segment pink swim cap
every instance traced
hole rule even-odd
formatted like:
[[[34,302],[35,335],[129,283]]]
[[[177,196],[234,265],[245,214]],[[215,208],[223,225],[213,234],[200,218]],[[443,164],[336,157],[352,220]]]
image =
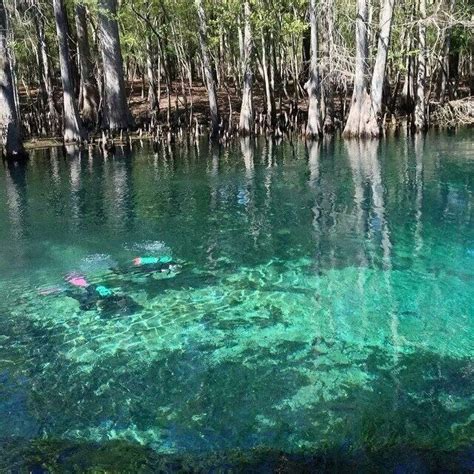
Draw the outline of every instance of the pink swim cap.
[[[89,284],[86,279],[82,275],[74,274],[70,274],[66,276],[66,281],[72,285],[78,287],[85,287],[89,286]]]

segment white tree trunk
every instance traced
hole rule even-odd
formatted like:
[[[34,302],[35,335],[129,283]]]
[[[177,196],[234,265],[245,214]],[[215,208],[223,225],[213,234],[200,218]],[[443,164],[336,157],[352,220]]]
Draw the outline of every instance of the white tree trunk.
[[[14,96],[15,96],[10,62],[8,48],[8,26],[6,13],[3,0],[0,0],[0,139],[0,143],[5,149],[5,154],[7,159],[18,159],[25,158],[26,154],[23,147]]]
[[[360,136],[360,122],[369,98],[367,89],[368,85],[367,71],[368,49],[367,21],[368,17],[368,9],[367,0],[357,0],[357,7],[358,9],[356,23],[356,56],[354,84],[351,106],[349,114],[343,134],[347,138]]]
[[[275,104],[273,90],[271,86],[270,78],[268,70],[267,48],[267,44],[265,36],[267,34],[263,30],[261,34],[262,52],[262,73],[264,80],[265,87],[266,103],[267,114],[266,118],[269,131],[273,131],[275,124],[276,119],[275,116]]]
[[[245,0],[244,5],[244,15],[245,19],[244,36],[244,41],[242,61],[243,81],[242,102],[239,123],[239,130],[242,135],[250,135],[253,130],[253,123],[254,119],[252,91],[253,73],[251,65],[253,44],[252,41],[252,34],[250,22],[250,17],[251,13],[249,0]]]
[[[90,51],[89,41],[87,28],[86,7],[82,4],[78,3],[75,8],[75,14],[78,50],[80,74],[81,78],[82,114],[83,121],[90,127],[95,127],[98,122],[98,116],[99,96],[97,84],[94,74]]]
[[[414,127],[417,132],[424,131],[426,128],[427,123],[426,116],[426,99],[425,95],[426,71],[426,27],[424,22],[426,17],[426,5],[425,0],[419,0],[419,12],[418,37],[419,45],[417,80],[416,101],[414,115]]]
[[[403,109],[407,112],[412,112],[413,108],[414,100],[414,69],[414,59],[412,55],[406,54],[405,67],[406,72],[405,75],[405,79],[401,94],[401,104]],[[407,32],[404,47],[407,52],[411,51],[413,47],[413,38],[409,31]],[[415,12],[411,11],[409,18],[409,21],[412,22],[414,17]]]
[[[207,41],[207,25],[206,18],[202,3],[202,0],[195,0],[195,4],[197,9],[199,24],[199,38],[206,82],[208,94],[212,127],[211,134],[211,138],[218,138],[220,123],[215,82],[211,67],[211,64],[209,56]]]
[[[376,59],[372,76],[370,97],[371,99],[370,116],[365,126],[364,135],[375,137],[380,135],[381,131],[383,88],[389,47],[394,6],[395,0],[384,0],[380,16],[380,20],[378,46]]]
[[[308,119],[306,129],[306,137],[312,139],[317,139],[321,134],[321,132],[319,101],[320,89],[318,63],[318,26],[316,12],[316,0],[309,0],[310,23],[311,31],[311,62],[309,72],[309,78],[305,86],[309,98]]]
[[[334,23],[335,25],[334,10],[335,6],[333,0],[327,0],[321,3],[321,8],[324,9],[325,14],[320,17],[320,24],[324,32],[321,36],[322,41],[321,50],[323,55],[322,64],[322,74],[320,75],[321,99],[320,109],[322,115],[321,120],[324,132],[332,132],[334,129],[334,123],[335,119],[334,114],[334,98],[336,85],[333,78],[334,52]]]
[[[152,116],[156,115],[158,107],[157,90],[156,83],[155,70],[153,66],[153,52],[151,42],[151,38],[148,36],[146,40],[146,62],[148,85],[149,86],[148,93],[148,99]]]
[[[59,119],[54,98],[54,90],[48,55],[47,54],[47,47],[44,26],[44,16],[37,4],[36,7],[32,12],[32,16],[34,20],[38,39],[38,48],[37,52],[39,69],[39,80],[43,95],[43,102],[44,110],[43,112],[46,117],[48,132],[55,136],[58,134],[59,124]]]
[[[117,20],[117,0],[99,0],[100,47],[103,66],[105,104],[104,105],[104,126],[112,131],[123,130],[127,129],[133,126],[133,120],[128,107],[126,95],[121,48]]]
[[[371,80],[370,95],[367,91],[367,80],[366,73],[363,81],[360,77],[361,68],[366,68],[368,55],[367,50],[367,29],[365,25],[367,17],[367,0],[358,0],[358,7],[359,11],[356,29],[356,75],[354,87],[353,99],[349,116],[344,132],[344,136],[349,137],[353,136],[362,137],[377,137],[381,134],[381,130],[383,87],[389,46],[394,6],[394,0],[384,0],[380,14],[379,36],[376,60]],[[363,57],[365,65],[361,65]]]
[[[85,136],[74,95],[74,91],[72,75],[70,65],[70,56],[68,44],[68,32],[66,12],[63,0],[54,0],[53,2],[59,48],[59,53],[61,77],[63,88],[63,137],[65,142],[79,141],[83,140]]]

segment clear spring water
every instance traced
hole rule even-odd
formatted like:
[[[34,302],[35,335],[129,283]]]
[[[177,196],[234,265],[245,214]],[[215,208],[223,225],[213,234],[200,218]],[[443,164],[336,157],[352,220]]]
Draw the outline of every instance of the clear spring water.
[[[251,463],[254,452],[283,453],[278,456],[329,457],[357,465],[428,469],[433,459],[449,460],[454,469],[470,471],[473,465],[474,407],[474,142],[469,132],[363,143],[336,141],[306,147],[304,143],[239,142],[228,148],[211,147],[206,143],[153,150],[135,143],[132,151],[118,149],[115,157],[103,158],[88,151],[65,154],[59,149],[36,151],[27,166],[0,169],[0,433],[2,468],[38,462],[53,440],[57,466],[92,459],[87,450],[61,454],[61,446],[88,446],[101,466],[96,450],[120,439],[122,448],[144,446],[149,454],[225,459],[233,453]],[[68,293],[40,294],[46,288],[66,285],[63,276],[72,270],[133,299],[140,307],[131,314],[85,310]],[[134,257],[170,254],[182,265],[179,273],[160,278],[125,271]],[[34,443],[41,443],[34,462],[28,459]],[[126,269],[118,275],[110,270],[118,265]]]

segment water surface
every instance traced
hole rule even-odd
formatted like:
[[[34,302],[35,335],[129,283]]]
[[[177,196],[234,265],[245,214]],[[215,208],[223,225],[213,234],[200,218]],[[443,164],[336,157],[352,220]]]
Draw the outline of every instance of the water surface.
[[[376,142],[329,141],[319,145],[244,140],[225,149],[204,143],[157,148],[138,143],[105,159],[95,152],[53,149],[35,152],[26,167],[4,167],[0,172],[0,433],[2,466],[50,466],[49,451],[57,468],[106,466],[117,469],[105,453],[112,446],[116,462],[136,462],[135,468],[154,470],[151,460],[170,455],[174,460],[199,459],[206,466],[257,466],[260,472],[293,462],[329,468],[328,459],[354,468],[397,469],[401,472],[423,471],[438,467],[470,472],[473,468],[474,394],[474,143],[469,132]],[[95,285],[102,284],[138,303],[131,314],[85,310],[66,291],[65,275],[75,270]],[[171,254],[182,269],[163,278],[134,274],[130,264],[134,257]],[[57,288],[62,291],[44,296],[45,288]]]

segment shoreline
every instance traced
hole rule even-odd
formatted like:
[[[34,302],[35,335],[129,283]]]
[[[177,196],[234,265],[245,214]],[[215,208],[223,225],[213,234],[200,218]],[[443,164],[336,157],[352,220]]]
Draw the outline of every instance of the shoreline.
[[[25,140],[24,145],[26,151],[31,151],[68,146],[72,147],[77,146],[82,148],[93,147],[101,147],[101,134],[94,134],[91,141],[80,143],[65,143],[58,137],[42,137],[35,139],[29,139]],[[194,141],[208,138],[206,134],[196,136],[189,131],[184,133],[180,138],[173,136],[173,140],[169,141],[165,139],[158,140],[151,134],[138,131],[133,131],[128,134],[126,139],[118,137],[112,138],[114,144],[118,146],[125,146],[128,142],[142,141],[151,142],[155,144],[179,144],[191,139]],[[384,131],[383,135],[377,138],[346,138],[342,137],[342,132],[338,130],[333,133],[324,135],[319,141],[329,140],[340,138],[346,141],[357,140],[373,140],[380,141],[386,138],[390,138],[402,136],[408,137],[418,135],[406,130],[406,127],[387,127]],[[474,128],[474,124],[459,124],[458,126],[452,127],[433,125],[420,135],[425,136],[433,132],[440,133],[455,133]],[[305,136],[297,133],[286,134],[281,137],[276,137],[271,134],[265,134],[262,133],[249,136],[253,139],[264,138],[267,140],[283,140],[283,141],[296,139],[311,142]],[[224,142],[216,142],[216,145],[225,145],[247,137],[236,134],[228,140]]]

